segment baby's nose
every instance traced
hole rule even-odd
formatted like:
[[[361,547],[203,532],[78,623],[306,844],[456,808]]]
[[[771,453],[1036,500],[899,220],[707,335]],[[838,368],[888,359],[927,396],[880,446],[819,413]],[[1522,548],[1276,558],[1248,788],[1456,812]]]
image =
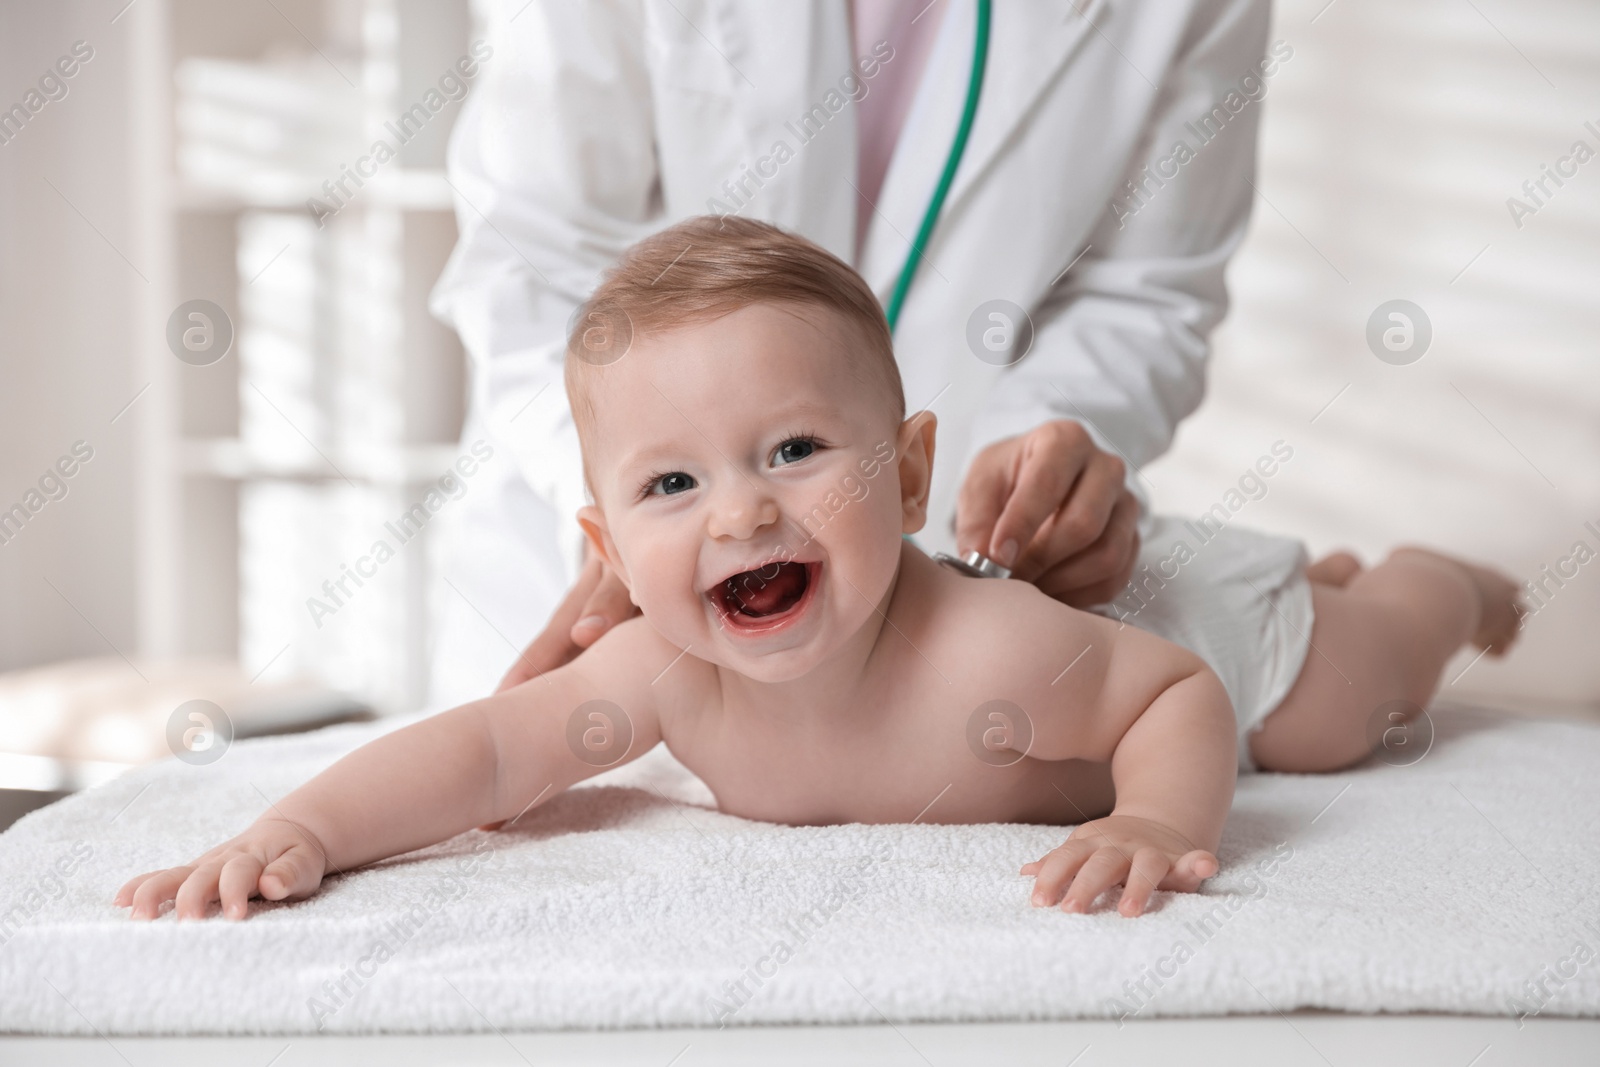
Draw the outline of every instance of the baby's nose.
[[[742,482],[738,487],[731,487],[719,496],[711,510],[708,528],[710,536],[743,540],[751,537],[760,529],[777,521],[781,512],[777,502],[770,496]]]

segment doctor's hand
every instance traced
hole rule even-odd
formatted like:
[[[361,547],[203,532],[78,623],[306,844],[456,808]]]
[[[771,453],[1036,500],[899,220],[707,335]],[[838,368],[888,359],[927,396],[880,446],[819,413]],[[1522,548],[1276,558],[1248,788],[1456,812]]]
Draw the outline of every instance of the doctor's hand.
[[[1119,594],[1133,572],[1138,549],[1138,502],[1124,484],[1125,464],[1119,457],[1100,450],[1082,425],[1073,420],[1054,420],[1025,434],[998,441],[978,454],[967,473],[957,503],[956,538],[960,554],[975,549],[1012,571],[1011,577],[1033,582],[1046,594],[1081,609],[1111,601]]]
[[[585,543],[585,561],[577,581],[554,612],[544,630],[538,634],[512,665],[497,687],[499,692],[570,662],[613,626],[639,613],[622,582]]]

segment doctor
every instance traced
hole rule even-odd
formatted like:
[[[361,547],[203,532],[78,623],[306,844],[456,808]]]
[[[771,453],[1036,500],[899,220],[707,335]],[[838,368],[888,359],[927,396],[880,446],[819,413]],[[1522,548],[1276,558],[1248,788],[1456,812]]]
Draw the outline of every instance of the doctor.
[[[1266,75],[1267,0],[999,0],[988,15],[977,0],[827,0],[771,4],[734,0],[515,0],[496,15],[493,54],[454,131],[448,161],[461,235],[431,305],[459,333],[474,365],[465,440],[490,443],[496,456],[451,519],[439,564],[432,701],[446,704],[481,696],[502,672],[508,685],[569,659],[634,610],[621,584],[585,553],[574,513],[585,502],[577,439],[561,382],[564,344],[573,313],[611,261],[631,242],[690,214],[737,213],[795,230],[855,265],[888,306],[908,265],[914,270],[894,331],[908,409],[938,414],[940,454],[922,548],[983,552],[1056,597],[1083,607],[1113,599],[1133,570],[1143,506],[1134,471],[1164,451],[1203,393],[1208,334],[1225,312],[1224,266],[1246,231],[1259,108],[1222,109],[1222,100]],[[951,155],[959,159],[925,248],[911,249]],[[1187,125],[1219,114],[1209,141]],[[969,136],[959,154],[952,149],[975,98]]]

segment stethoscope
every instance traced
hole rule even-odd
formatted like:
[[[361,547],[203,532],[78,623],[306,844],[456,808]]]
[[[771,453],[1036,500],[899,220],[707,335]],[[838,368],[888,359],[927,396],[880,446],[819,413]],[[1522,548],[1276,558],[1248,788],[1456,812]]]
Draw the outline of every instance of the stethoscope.
[[[912,244],[885,312],[891,334],[895,328],[906,297],[946,199],[967,144],[980,98],[985,73],[992,12],[992,0],[977,0],[977,20],[973,55],[965,102],[960,122],[940,177]],[[932,555],[934,560],[973,577],[1007,578],[1011,572],[974,549],[961,557],[941,552]]]

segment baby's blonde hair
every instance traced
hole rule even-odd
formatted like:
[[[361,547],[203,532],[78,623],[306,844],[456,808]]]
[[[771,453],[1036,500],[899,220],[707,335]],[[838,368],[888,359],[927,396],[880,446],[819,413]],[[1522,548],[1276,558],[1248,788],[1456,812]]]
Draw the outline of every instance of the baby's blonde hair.
[[[693,217],[641,240],[623,254],[575,316],[567,344],[564,372],[565,385],[581,443],[595,418],[589,386],[592,377],[624,362],[628,347],[642,334],[708,321],[756,303],[811,305],[835,312],[865,342],[851,368],[863,385],[884,390],[897,427],[905,416],[903,386],[894,356],[890,331],[879,302],[867,283],[847,264],[813,242],[766,223],[734,216]],[[585,446],[584,475],[593,493]]]

